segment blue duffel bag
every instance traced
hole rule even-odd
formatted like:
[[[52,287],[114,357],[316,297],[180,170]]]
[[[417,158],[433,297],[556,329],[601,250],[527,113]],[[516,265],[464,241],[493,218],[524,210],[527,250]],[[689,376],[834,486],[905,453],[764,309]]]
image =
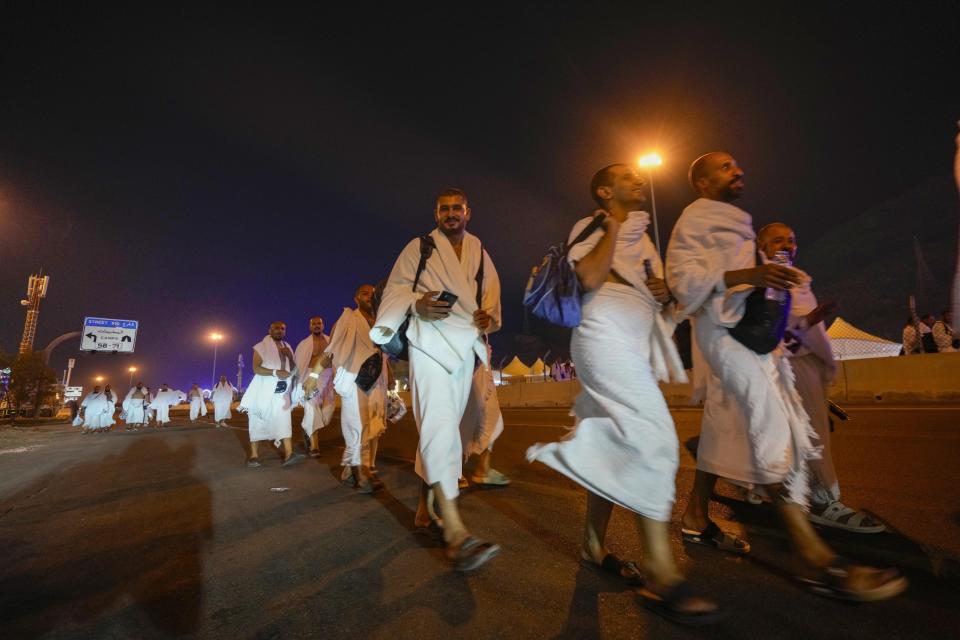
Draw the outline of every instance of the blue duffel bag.
[[[573,267],[567,260],[567,254],[573,246],[587,239],[596,229],[600,228],[606,215],[601,214],[596,216],[578,236],[569,244],[561,243],[551,246],[539,265],[533,268],[524,293],[523,304],[530,313],[537,317],[559,326],[571,328],[579,325],[581,318],[581,304],[579,283]]]

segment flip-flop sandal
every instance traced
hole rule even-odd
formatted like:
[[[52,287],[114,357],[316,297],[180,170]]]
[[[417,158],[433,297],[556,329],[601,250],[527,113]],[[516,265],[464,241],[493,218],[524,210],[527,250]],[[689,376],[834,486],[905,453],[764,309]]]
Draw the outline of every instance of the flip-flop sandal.
[[[607,573],[620,579],[628,586],[635,587],[640,587],[644,586],[646,582],[643,574],[637,565],[631,561],[624,561],[612,553],[608,553],[599,565],[590,558],[581,553],[581,558],[583,562],[605,573]]]
[[[713,624],[723,619],[726,615],[720,608],[712,611],[700,612],[685,611],[679,606],[685,601],[697,596],[687,581],[682,581],[663,594],[657,594],[647,589],[641,592],[644,607],[650,611],[668,620],[677,624],[692,626],[697,626]]]
[[[307,457],[300,453],[294,453],[282,462],[282,467],[291,467],[303,461]]]
[[[475,570],[500,553],[501,547],[496,544],[484,541],[472,536],[468,536],[461,544],[452,557],[448,557],[454,565],[454,569],[459,572],[463,573]]]
[[[879,533],[885,531],[885,525],[874,520],[870,515],[863,512],[859,512],[845,505],[839,501],[834,501],[823,509],[820,513],[814,513],[812,509],[807,515],[808,519],[815,524],[857,533]]]
[[[477,486],[483,488],[500,488],[509,486],[511,482],[509,478],[498,471],[491,469],[489,473],[485,476],[475,476],[471,478],[472,482]]]
[[[317,458],[321,457],[321,452],[317,449],[314,449],[310,450],[309,454],[311,458]]]
[[[821,596],[856,602],[872,602],[891,598],[905,591],[909,584],[907,578],[901,575],[896,569],[874,570],[884,578],[879,585],[866,591],[859,591],[849,588],[846,584],[849,577],[849,571],[853,564],[850,560],[838,556],[830,565],[823,569],[817,577],[811,578],[796,576],[797,580],[813,593]]]
[[[721,551],[741,555],[749,554],[751,548],[749,543],[736,535],[722,531],[713,521],[709,521],[707,527],[702,532],[698,532],[683,528],[681,529],[683,541],[713,547]]]

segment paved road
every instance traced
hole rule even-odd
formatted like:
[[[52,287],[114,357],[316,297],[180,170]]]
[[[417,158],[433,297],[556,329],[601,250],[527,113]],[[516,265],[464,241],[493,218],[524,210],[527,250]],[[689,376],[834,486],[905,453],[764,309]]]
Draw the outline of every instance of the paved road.
[[[243,467],[246,430],[182,424],[164,431],[82,436],[65,426],[0,431],[0,638],[155,638],[185,636],[212,638],[637,638],[956,638],[960,632],[960,494],[953,476],[960,443],[960,409],[852,410],[855,420],[840,427],[833,440],[846,502],[866,507],[891,525],[891,533],[867,536],[828,531],[825,536],[844,553],[862,560],[900,565],[913,582],[910,590],[893,602],[854,606],[809,595],[790,582],[787,546],[768,507],[745,505],[724,489],[712,515],[740,522],[755,548],[750,559],[737,559],[682,545],[674,526],[674,547],[694,585],[730,610],[730,618],[707,631],[679,628],[643,611],[632,591],[576,562],[584,506],[582,490],[541,465],[527,465],[522,453],[530,443],[560,438],[566,418],[561,410],[507,410],[507,430],[497,447],[496,465],[515,479],[509,490],[467,491],[461,501],[464,518],[479,534],[504,544],[504,553],[474,575],[462,578],[445,567],[441,547],[411,530],[417,487],[411,461],[416,429],[408,419],[391,428],[383,441],[380,469],[388,488],[372,497],[355,494],[338,484],[338,432],[326,429],[322,458],[287,470],[268,452],[261,470]],[[611,546],[624,556],[637,557],[641,551],[631,517],[618,510],[611,528]],[[693,461],[682,451],[677,510],[682,510],[693,476]],[[696,434],[699,411],[675,411],[681,441]]]

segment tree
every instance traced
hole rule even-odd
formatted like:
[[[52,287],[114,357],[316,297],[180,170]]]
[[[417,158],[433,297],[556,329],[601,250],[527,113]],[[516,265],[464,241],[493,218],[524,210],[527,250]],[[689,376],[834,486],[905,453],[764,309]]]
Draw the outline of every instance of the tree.
[[[33,409],[33,415],[37,415],[42,404],[56,393],[53,387],[57,380],[55,371],[46,365],[43,352],[30,351],[19,355],[13,363],[9,388],[9,400],[15,408],[15,416],[19,414],[20,407],[26,404],[31,404]]]

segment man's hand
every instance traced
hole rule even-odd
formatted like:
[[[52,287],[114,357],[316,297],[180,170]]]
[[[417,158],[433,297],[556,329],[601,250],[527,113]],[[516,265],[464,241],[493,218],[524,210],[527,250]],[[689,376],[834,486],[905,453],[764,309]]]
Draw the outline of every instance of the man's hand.
[[[753,268],[726,272],[725,281],[728,287],[743,284],[747,284],[757,287],[768,287],[780,290],[786,290],[800,284],[802,280],[800,272],[792,268],[775,264],[765,264]]]
[[[604,210],[599,209],[594,211],[594,216],[603,215],[605,216],[601,224],[602,227],[606,233],[615,233],[619,230],[620,222],[613,216],[609,214]]]
[[[302,386],[305,396],[310,397],[312,393],[317,387],[318,379],[308,376],[304,381]]]
[[[441,320],[447,317],[450,313],[450,303],[443,301],[439,301],[435,299],[441,292],[439,291],[428,291],[415,304],[415,308],[418,315],[422,318],[428,320]]]
[[[492,318],[484,309],[478,309],[473,314],[474,323],[482,331],[486,331],[490,326],[492,322]]]
[[[671,300],[672,296],[665,280],[660,278],[652,277],[645,282],[647,287],[656,300],[662,304],[666,304]]]
[[[807,324],[812,327],[822,321],[825,321],[835,316],[839,308],[839,304],[835,301],[830,301],[818,306],[806,316]]]
[[[278,369],[276,372],[277,377],[281,379],[285,379],[289,377],[291,375],[289,371]]]

